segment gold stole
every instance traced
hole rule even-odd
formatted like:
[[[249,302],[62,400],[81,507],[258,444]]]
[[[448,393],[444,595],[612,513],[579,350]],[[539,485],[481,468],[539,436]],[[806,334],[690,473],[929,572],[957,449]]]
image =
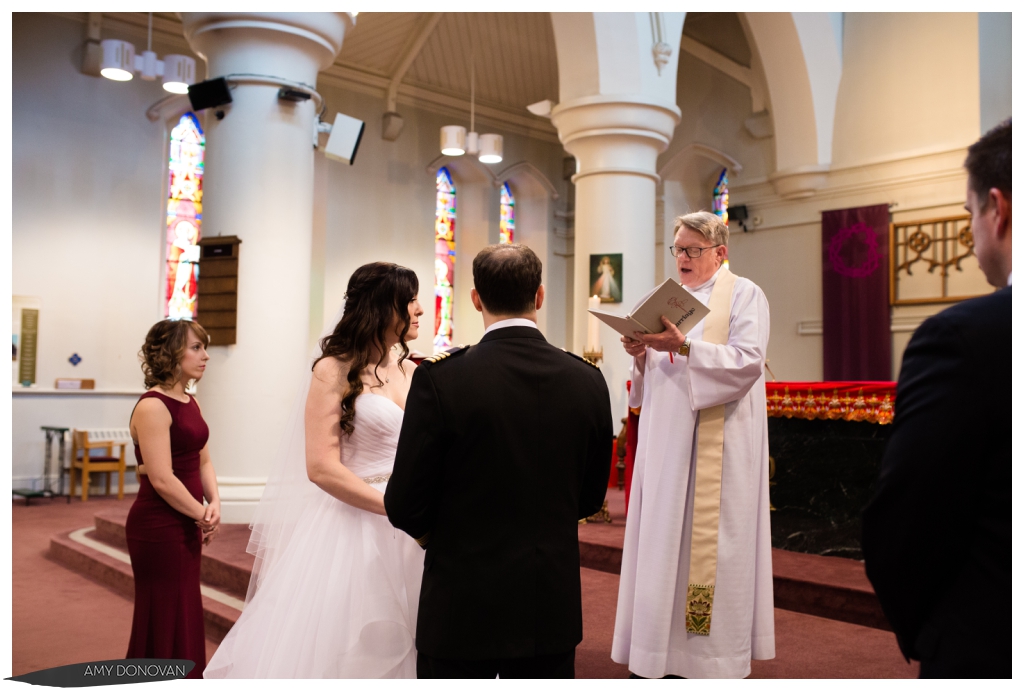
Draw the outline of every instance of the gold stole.
[[[686,632],[706,636],[710,634],[712,610],[716,577],[724,436],[725,404],[699,410],[697,452],[691,544],[686,609]],[[712,289],[708,305],[710,312],[706,318],[702,340],[707,343],[726,344],[728,339],[732,297],[736,276],[723,266]]]

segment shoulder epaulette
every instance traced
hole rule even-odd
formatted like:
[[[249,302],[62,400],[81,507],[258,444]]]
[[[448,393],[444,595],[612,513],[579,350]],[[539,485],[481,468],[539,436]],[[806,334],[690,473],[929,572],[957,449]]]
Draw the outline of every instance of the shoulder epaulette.
[[[584,362],[597,369],[600,369],[598,365],[593,361],[588,358],[578,355],[572,352],[562,348],[563,352],[568,354],[575,358]]]
[[[462,352],[467,351],[470,347],[461,344],[458,346],[445,351],[443,351],[423,360],[421,364],[435,364],[440,361]]]

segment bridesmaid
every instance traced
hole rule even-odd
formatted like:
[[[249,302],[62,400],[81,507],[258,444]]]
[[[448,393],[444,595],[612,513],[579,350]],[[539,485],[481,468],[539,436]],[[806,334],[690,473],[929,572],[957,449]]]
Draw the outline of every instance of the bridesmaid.
[[[202,378],[209,356],[206,351],[210,336],[197,322],[164,320],[151,327],[140,353],[147,392],[142,395],[131,416],[130,427],[139,469],[140,490],[127,518],[126,534],[135,584],[135,606],[127,658],[189,659],[196,663],[187,678],[202,678],[206,663],[204,619],[200,587],[201,546],[215,537],[220,521],[220,504],[216,478],[207,447],[209,432],[196,400],[185,391],[189,381]]]

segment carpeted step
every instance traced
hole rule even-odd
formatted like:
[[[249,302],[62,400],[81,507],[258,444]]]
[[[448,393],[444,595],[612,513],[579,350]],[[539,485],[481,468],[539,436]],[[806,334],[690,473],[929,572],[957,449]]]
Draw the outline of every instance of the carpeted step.
[[[127,552],[101,540],[97,529],[84,528],[61,533],[51,538],[48,557],[53,560],[111,589],[129,599],[134,599],[134,584],[133,575]],[[242,601],[231,594],[204,584],[202,596],[206,635],[210,640],[219,643],[241,614]]]
[[[125,535],[125,526],[128,509],[117,508],[97,512],[94,517],[95,533],[94,538],[121,550],[127,551],[127,543]]]
[[[53,560],[111,589],[129,599],[134,599],[134,581],[130,564],[124,562],[72,539],[72,535],[83,531],[75,530],[61,533],[51,538],[48,557]],[[86,531],[85,536],[93,537],[95,531]]]
[[[866,576],[863,562],[839,557],[830,557],[772,549],[775,606],[787,610],[884,630],[891,630],[871,585]],[[624,493],[613,489],[607,492],[608,512],[611,522],[598,520],[578,526],[581,567],[618,575],[621,569],[622,550],[625,534],[625,510]]]
[[[845,558],[824,556],[772,549],[775,607],[889,631],[892,631],[871,584],[866,575],[863,562]]]
[[[219,536],[209,545],[204,547],[201,564],[201,581],[228,592],[244,601],[249,584],[254,558],[245,552],[245,546],[248,540],[249,530],[247,525],[222,525]]]
[[[201,581],[216,588],[224,590],[239,598],[244,599],[247,591],[254,558],[244,552],[249,536],[248,526],[222,524],[217,538],[209,545],[204,547],[201,563]],[[128,508],[118,507],[97,512],[94,517],[95,531],[93,538],[120,550],[128,551],[125,528],[128,512]]]

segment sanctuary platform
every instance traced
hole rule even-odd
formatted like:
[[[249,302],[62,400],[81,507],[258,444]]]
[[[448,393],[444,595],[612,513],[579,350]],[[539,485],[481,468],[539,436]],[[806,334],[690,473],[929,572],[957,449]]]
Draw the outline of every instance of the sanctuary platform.
[[[125,653],[131,625],[133,586],[122,530],[130,501],[99,496],[84,504],[78,500],[33,502],[29,507],[17,499],[12,506],[12,668],[15,675],[75,662],[116,659]],[[856,599],[871,596],[860,565],[852,560],[788,554],[778,549],[774,554],[776,575],[776,659],[752,662],[751,678],[909,678],[917,676],[917,665],[904,661],[891,632],[872,626]],[[611,523],[579,526],[584,566],[581,570],[584,639],[577,649],[577,678],[627,678],[629,669],[610,660],[619,578],[617,573],[624,525],[621,491],[608,490]],[[225,526],[222,535],[206,549],[201,574],[207,625],[207,655],[211,657],[228,626],[237,619],[247,585],[253,557],[245,553],[247,526]]]
[[[888,626],[864,570],[863,563],[855,560],[814,555],[773,549],[773,559],[776,607],[819,617],[886,630]],[[49,557],[112,588],[127,597],[133,597],[134,588],[125,535],[125,524],[130,504],[118,502],[117,506],[95,512],[92,525],[61,532],[50,538]],[[219,642],[237,619],[243,606],[254,558],[245,551],[249,536],[248,525],[223,525],[219,537],[203,550],[201,566],[202,590],[208,637]],[[610,488],[607,495],[610,524],[603,521],[579,525],[581,564],[583,568],[619,575],[625,527],[624,492]],[[617,594],[607,593],[613,601]]]

